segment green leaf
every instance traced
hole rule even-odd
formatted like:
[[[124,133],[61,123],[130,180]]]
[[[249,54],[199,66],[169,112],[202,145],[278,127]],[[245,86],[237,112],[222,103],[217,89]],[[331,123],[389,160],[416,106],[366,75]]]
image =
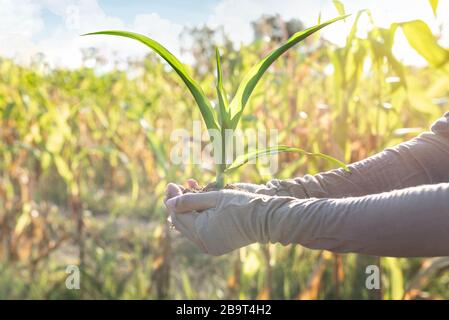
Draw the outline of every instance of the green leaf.
[[[181,277],[183,290],[185,295],[187,298],[188,299],[195,299],[194,289],[192,288],[188,273],[184,270],[182,270],[181,273]]]
[[[346,40],[345,51],[345,58],[346,58],[355,38],[357,33],[357,29],[359,21],[360,18],[363,13],[367,12],[367,10],[360,10],[357,14],[353,24],[351,28],[351,30]]]
[[[188,73],[185,67],[175,56],[159,43],[156,41],[140,34],[126,31],[108,30],[110,31],[104,31],[89,33],[84,35],[110,35],[130,38],[138,41],[144,44],[150,48],[163,58],[175,71],[183,81],[190,91],[194,98],[199,108],[206,125],[208,129],[218,129],[218,126],[215,120],[213,109],[211,105],[200,86],[196,83]]]
[[[137,201],[139,192],[139,176],[138,171],[136,165],[131,162],[127,165],[126,166],[130,176],[131,184],[131,198],[133,202]]]
[[[2,116],[3,120],[8,120],[13,110],[15,104],[14,102],[10,102],[6,104],[5,110],[2,111]]]
[[[389,29],[381,28],[376,28],[375,32],[377,33],[377,36],[372,36],[368,37],[371,46],[376,59],[380,62],[386,58],[392,69],[400,79],[403,87],[407,89],[407,83],[403,65],[397,60],[392,51],[393,48],[396,31],[399,25],[396,23],[392,23]],[[382,40],[380,41],[376,40],[376,37],[380,37]]]
[[[431,6],[435,17],[437,16],[437,10],[438,4],[438,0],[429,0],[429,2]]]
[[[164,143],[157,136],[154,130],[151,128],[149,126],[145,119],[142,118],[140,121],[140,125],[145,132],[151,150],[159,167],[162,168],[167,177],[169,170],[169,161],[167,161],[165,148],[164,147]]]
[[[335,7],[340,15],[345,15],[345,8],[342,2],[337,0],[333,0],[333,3]]]
[[[54,163],[59,174],[65,181],[67,183],[68,183],[72,182],[74,178],[71,170],[69,166],[65,160],[60,156],[58,155],[54,155],[53,157]]]
[[[410,45],[423,57],[434,67],[439,68],[446,64],[449,60],[449,51],[438,44],[437,40],[431,31],[427,24],[420,20],[416,20],[412,21],[406,22],[400,24],[401,27]]]
[[[230,104],[229,109],[231,116],[232,128],[236,128],[245,107],[252,93],[262,76],[272,63],[284,53],[295,45],[321,29],[335,22],[343,19],[349,16],[349,15],[338,17],[318,25],[296,33],[288,39],[288,41],[273,51],[257,64],[250,69],[243,79],[238,88],[235,95]]]
[[[232,164],[229,165],[225,171],[225,173],[229,173],[237,169],[250,161],[254,160],[263,156],[273,155],[284,152],[289,152],[298,153],[302,155],[308,156],[319,157],[324,159],[342,168],[349,173],[349,168],[342,162],[331,156],[321,153],[315,153],[309,152],[299,148],[291,147],[281,145],[279,146],[272,147],[265,149],[252,151],[245,154],[237,157]]]
[[[22,212],[16,222],[15,228],[14,231],[16,235],[20,235],[30,223],[31,221],[30,210],[31,212],[31,207],[29,203],[24,203]]]
[[[386,257],[382,259],[385,263],[384,266],[387,272],[389,283],[389,287],[386,293],[386,298],[391,300],[399,300],[403,299],[404,293],[404,278],[402,270],[400,264],[400,260],[397,258],[390,257]]]
[[[226,93],[224,89],[222,78],[223,78],[222,73],[221,61],[220,56],[219,50],[220,49],[216,48],[216,56],[217,78],[217,93],[219,105],[218,109],[219,111],[219,117],[221,124],[223,128],[230,128],[230,118],[228,110],[229,105]]]

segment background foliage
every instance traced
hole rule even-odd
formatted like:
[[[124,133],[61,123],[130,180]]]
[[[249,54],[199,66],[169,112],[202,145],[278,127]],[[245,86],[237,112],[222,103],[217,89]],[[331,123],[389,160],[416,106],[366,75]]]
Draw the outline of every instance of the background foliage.
[[[308,250],[300,246],[254,245],[219,258],[202,255],[187,241],[167,228],[162,201],[166,182],[198,177],[202,183],[208,183],[215,172],[198,166],[171,166],[168,160],[171,129],[184,127],[199,116],[192,99],[182,86],[173,71],[151,53],[143,60],[128,62],[127,71],[97,72],[95,67],[104,63],[104,58],[91,49],[85,52],[85,66],[77,70],[50,69],[42,56],[31,66],[21,66],[8,59],[0,60],[0,298],[37,298],[41,299],[82,298],[204,298],[349,299],[449,298],[449,262],[448,258],[420,259],[373,258],[351,254],[341,255]],[[290,52],[273,65],[257,89],[240,126],[276,128],[281,132],[280,143],[330,154],[349,163],[362,159],[425,131],[449,106],[448,69],[449,51],[437,45],[438,35],[433,35],[424,22],[416,21],[393,25],[387,29],[374,26],[366,38],[356,37],[357,18],[345,46],[339,48],[316,35]],[[304,26],[299,20],[283,21],[279,16],[265,16],[254,22],[255,41],[236,50],[228,39],[221,48],[226,91],[234,92],[243,72],[290,35]],[[194,56],[196,63],[188,68],[210,96],[214,96],[215,84],[213,34],[221,31],[197,28],[185,32],[195,39],[193,47],[183,48]],[[288,178],[330,169],[327,163],[315,159],[303,159],[294,154],[283,154],[276,178]],[[394,36],[399,28],[403,31],[412,47],[427,60],[429,66],[420,68],[401,65],[392,54]],[[365,287],[365,268],[371,264],[380,264],[382,271],[382,290],[369,291]],[[253,165],[233,176],[231,180],[260,183],[270,178],[260,166]],[[81,266],[81,290],[68,290],[65,286],[67,264],[76,264]]]

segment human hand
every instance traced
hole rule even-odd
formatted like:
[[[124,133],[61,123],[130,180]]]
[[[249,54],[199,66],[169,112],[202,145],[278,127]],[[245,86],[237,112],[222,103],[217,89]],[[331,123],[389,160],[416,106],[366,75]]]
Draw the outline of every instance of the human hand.
[[[171,221],[176,229],[199,247],[203,252],[213,255],[221,255],[241,247],[257,242],[268,242],[267,236],[261,230],[268,207],[258,205],[270,201],[271,197],[254,194],[249,192],[225,189],[216,191],[183,194],[184,188],[176,184],[170,183],[167,187],[165,204],[170,214]],[[197,186],[195,181],[190,180],[187,185],[194,190]]]

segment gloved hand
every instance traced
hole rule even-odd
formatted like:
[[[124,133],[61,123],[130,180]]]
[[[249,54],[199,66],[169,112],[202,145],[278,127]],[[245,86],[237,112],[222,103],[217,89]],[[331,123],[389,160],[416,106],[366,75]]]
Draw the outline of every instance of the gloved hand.
[[[171,221],[175,228],[200,248],[203,252],[213,255],[220,255],[256,242],[267,243],[270,239],[275,241],[277,229],[275,225],[269,225],[277,219],[273,219],[274,215],[282,214],[282,212],[275,212],[279,205],[295,199],[284,197],[278,197],[274,198],[269,196],[256,194],[244,191],[230,190],[224,190],[199,193],[189,193],[183,194],[183,187],[172,183],[167,186],[166,199],[165,203],[170,213]],[[190,188],[196,188],[195,182],[191,179],[188,184]]]
[[[339,199],[301,199],[279,196],[270,196],[234,190],[225,190],[184,194],[180,186],[173,184],[168,184],[166,205],[169,210],[173,225],[207,254],[220,255],[256,242],[263,243],[300,244],[309,248],[343,253],[350,252],[372,255],[404,257],[431,256],[449,256],[449,209],[447,205],[449,197],[449,183],[437,184],[403,189],[360,197],[351,197]]]

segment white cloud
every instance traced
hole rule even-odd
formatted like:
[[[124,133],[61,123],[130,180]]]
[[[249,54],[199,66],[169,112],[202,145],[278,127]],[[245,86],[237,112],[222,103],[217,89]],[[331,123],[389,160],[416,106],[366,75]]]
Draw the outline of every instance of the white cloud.
[[[27,0],[19,2],[11,0],[0,0],[0,41],[2,44],[0,47],[0,54],[8,56],[16,56],[23,52],[26,52],[33,49],[31,38],[44,29],[44,22],[40,15],[40,7],[31,1]]]
[[[39,32],[43,29],[43,21],[40,17],[39,12],[39,6],[28,0],[17,3],[16,1],[10,0],[0,0],[0,29],[3,35],[29,37]]]
[[[94,46],[99,48],[102,55],[109,57],[113,54],[122,58],[131,57],[139,57],[147,53],[148,49],[136,42],[108,36],[79,37],[83,33],[107,29],[119,29],[132,30],[149,35],[178,55],[180,43],[179,36],[185,26],[161,17],[156,13],[144,13],[137,15],[132,23],[125,23],[121,18],[108,15],[99,5],[97,0],[0,0],[0,55],[13,57],[20,61],[27,62],[36,52],[43,52],[52,65],[76,67],[81,63],[81,48]],[[323,21],[337,15],[331,0],[316,1],[308,0],[222,0],[213,10],[206,23],[212,27],[224,26],[224,30],[235,43],[247,43],[252,40],[253,31],[250,23],[262,15],[279,13],[284,19],[299,18],[308,26],[315,24],[321,11]],[[347,12],[354,13],[363,8],[369,8],[372,12],[376,25],[387,26],[391,23],[415,19],[422,19],[429,23],[432,29],[437,32],[440,25],[445,27],[441,43],[449,46],[449,0],[439,1],[438,20],[434,18],[427,0],[397,0],[393,1],[381,0],[343,0]],[[339,44],[343,44],[353,22],[353,17],[345,22],[339,22],[322,31],[322,36]],[[394,50],[405,61],[411,63],[419,63],[421,59],[408,45],[399,32]],[[62,23],[50,31],[42,16],[44,8],[61,18]],[[360,27],[360,35],[367,31],[368,19],[364,18]]]
[[[0,46],[0,55],[14,58],[20,62],[29,62],[36,53],[42,52],[51,65],[55,66],[76,67],[80,66],[82,59],[81,48],[97,47],[102,55],[109,57],[113,55],[119,58],[140,57],[148,53],[148,48],[134,41],[121,39],[109,36],[97,36],[79,37],[84,33],[109,29],[120,29],[136,31],[150,36],[164,44],[169,49],[179,54],[179,35],[182,30],[183,26],[162,18],[155,13],[137,15],[132,23],[126,24],[119,17],[108,16],[95,0],[28,0],[20,2],[11,0],[0,0],[0,38],[3,44],[8,42],[8,46]],[[42,17],[43,8],[48,10],[61,18],[62,24],[54,29],[45,29],[45,37],[34,37],[44,30],[44,21]]]
[[[169,20],[161,18],[158,14],[154,13],[149,14],[141,14],[136,16],[132,28],[134,31],[148,35],[160,42],[170,50],[177,51],[179,42],[179,36],[182,31],[184,27],[182,25],[174,23]]]

